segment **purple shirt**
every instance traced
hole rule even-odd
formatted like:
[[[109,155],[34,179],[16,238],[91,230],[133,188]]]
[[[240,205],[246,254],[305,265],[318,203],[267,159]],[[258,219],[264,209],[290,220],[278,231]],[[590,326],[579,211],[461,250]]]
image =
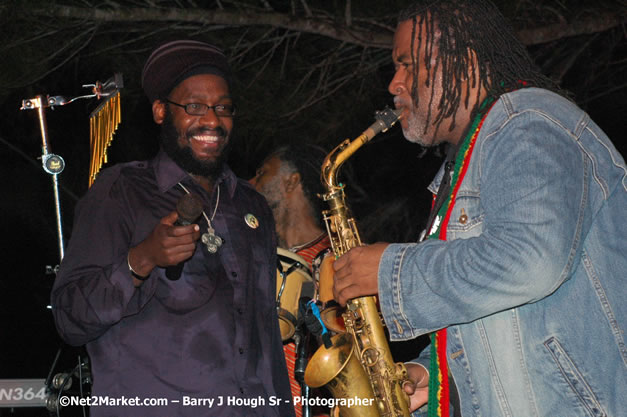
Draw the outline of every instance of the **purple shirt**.
[[[289,386],[275,306],[276,249],[272,214],[265,201],[247,182],[237,179],[227,166],[217,182],[220,188],[219,204],[212,225],[224,243],[216,254],[209,254],[200,240],[193,256],[186,262],[180,279],[172,282],[165,277],[165,269],[156,267],[141,288],[134,288],[127,262],[128,250],[145,239],[162,217],[171,212],[184,192],[178,182],[203,199],[205,213],[210,217],[215,207],[217,186],[211,196],[161,151],[153,161],[120,164],[103,171],[77,207],[72,235],[52,291],[52,306],[57,329],[65,341],[73,345],[86,345],[91,361],[93,378],[92,395],[119,398],[166,398],[169,405],[143,408],[127,406],[91,407],[91,416],[235,416],[281,416],[294,414]],[[198,223],[203,234],[207,229],[207,221],[202,216]],[[257,227],[249,221],[252,214],[258,221]]]

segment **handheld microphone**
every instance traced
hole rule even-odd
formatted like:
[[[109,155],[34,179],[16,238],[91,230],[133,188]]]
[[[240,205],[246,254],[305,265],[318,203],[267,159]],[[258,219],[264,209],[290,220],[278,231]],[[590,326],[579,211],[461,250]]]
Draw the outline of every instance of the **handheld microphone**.
[[[176,206],[176,210],[178,214],[178,218],[173,225],[177,226],[186,226],[194,223],[200,216],[203,210],[203,204],[201,199],[197,195],[185,193],[179,200]],[[183,261],[178,264],[166,268],[166,277],[171,280],[177,280],[180,278],[185,261]]]

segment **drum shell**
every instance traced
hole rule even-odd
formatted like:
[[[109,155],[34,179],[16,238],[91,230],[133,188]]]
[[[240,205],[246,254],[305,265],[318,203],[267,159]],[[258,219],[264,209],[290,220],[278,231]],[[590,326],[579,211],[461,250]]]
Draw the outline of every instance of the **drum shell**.
[[[333,266],[334,255],[330,253],[321,261],[319,272],[318,298],[322,305],[321,318],[327,328],[335,333],[344,333],[346,330],[342,316],[343,310],[333,298],[333,285],[334,273]]]
[[[276,300],[281,336],[283,341],[289,340],[294,335],[298,319],[299,301],[302,296],[313,296],[313,280],[306,261],[301,257],[296,254],[278,247],[277,251],[279,263],[277,267],[276,292]]]

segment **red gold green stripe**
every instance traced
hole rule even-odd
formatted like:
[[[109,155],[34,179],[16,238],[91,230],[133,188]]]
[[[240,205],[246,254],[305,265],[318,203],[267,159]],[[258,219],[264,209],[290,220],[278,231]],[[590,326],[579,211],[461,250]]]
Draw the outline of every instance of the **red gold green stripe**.
[[[469,133],[463,141],[456,157],[454,169],[451,181],[451,192],[438,212],[438,216],[442,218],[437,230],[428,237],[433,238],[437,237],[441,240],[446,240],[446,233],[449,220],[452,213],[458,191],[467,171],[476,140],[485,119],[495,99],[488,98],[481,105],[478,113],[469,129]],[[449,417],[449,388],[448,369],[446,357],[447,331],[445,327],[431,334],[431,354],[428,409],[428,417]]]

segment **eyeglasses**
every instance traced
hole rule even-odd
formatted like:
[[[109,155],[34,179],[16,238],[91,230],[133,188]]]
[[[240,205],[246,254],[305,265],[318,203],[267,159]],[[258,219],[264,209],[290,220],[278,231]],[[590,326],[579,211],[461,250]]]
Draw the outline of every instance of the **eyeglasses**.
[[[213,109],[216,115],[220,117],[233,117],[235,114],[235,106],[232,104],[219,104],[212,106],[207,105],[202,103],[191,103],[183,105],[166,99],[165,101],[170,104],[183,108],[187,114],[195,116],[202,116],[206,115],[209,110]]]

